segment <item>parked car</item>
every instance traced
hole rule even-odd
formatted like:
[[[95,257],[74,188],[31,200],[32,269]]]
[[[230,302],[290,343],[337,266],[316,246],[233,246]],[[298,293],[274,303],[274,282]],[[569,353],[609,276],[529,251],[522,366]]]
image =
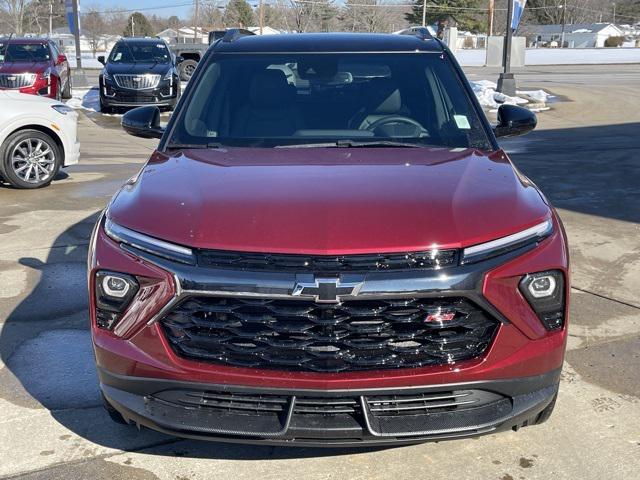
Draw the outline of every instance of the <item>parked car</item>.
[[[543,423],[554,409],[567,337],[569,277],[566,236],[559,218],[537,187],[511,163],[495,138],[525,134],[537,126],[534,113],[507,104],[498,109],[499,123],[492,129],[452,53],[430,35],[298,34],[265,37],[231,32],[208,51],[165,130],[160,124],[158,108],[145,107],[128,112],[121,121],[126,131],[136,136],[162,139],[146,165],[114,197],[93,231],[89,256],[90,317],[94,350],[105,406],[112,418],[185,437],[289,445],[381,445],[467,437]]]
[[[228,30],[215,30],[208,32],[208,44],[198,43],[176,43],[170,47],[172,52],[177,56],[183,58],[183,61],[180,65],[180,78],[184,81],[189,81],[195,71],[199,62],[202,58],[211,44],[224,37]],[[251,34],[249,30],[233,29],[233,31],[241,31],[247,34]]]
[[[77,113],[71,108],[58,101],[11,91],[0,91],[0,169],[0,178],[17,188],[30,189],[44,187],[54,179],[60,168],[78,163],[80,146],[77,140]]]
[[[60,52],[57,45],[51,40],[39,38],[1,38],[0,43],[0,90],[15,90],[23,93],[47,97],[58,100],[71,98],[71,91],[72,87],[70,66],[65,55]]]
[[[174,107],[180,95],[181,86],[176,65],[182,60],[172,55],[167,45],[163,40],[156,38],[133,38],[121,38],[114,46],[107,60],[103,55],[97,58],[105,66],[99,77],[101,111],[107,113],[118,107],[132,107],[150,104],[170,109]]]

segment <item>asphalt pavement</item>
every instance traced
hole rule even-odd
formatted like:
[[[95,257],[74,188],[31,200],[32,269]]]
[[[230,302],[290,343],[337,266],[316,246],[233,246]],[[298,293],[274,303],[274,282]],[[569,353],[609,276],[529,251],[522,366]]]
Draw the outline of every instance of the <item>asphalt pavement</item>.
[[[88,329],[85,268],[88,237],[98,214],[118,187],[138,171],[156,143],[127,136],[118,127],[118,118],[83,112],[80,119],[81,163],[64,171],[49,188],[36,191],[19,191],[0,186],[0,478],[49,479],[266,479],[424,479],[634,479],[640,477],[640,237],[640,66],[534,67],[517,74],[523,88],[544,88],[557,96],[551,110],[539,114],[539,128],[531,135],[503,143],[518,168],[535,181],[558,209],[569,235],[573,279],[569,345],[556,412],[545,425],[472,439],[375,450],[328,450],[248,446],[183,440],[112,423],[100,406]],[[496,79],[496,70],[467,68],[470,79]]]

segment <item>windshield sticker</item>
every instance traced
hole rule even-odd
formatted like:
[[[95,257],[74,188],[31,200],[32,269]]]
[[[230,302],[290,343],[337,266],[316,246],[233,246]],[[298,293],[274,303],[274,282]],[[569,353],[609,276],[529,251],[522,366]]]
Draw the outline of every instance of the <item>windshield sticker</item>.
[[[471,129],[471,126],[467,117],[468,116],[460,115],[453,115],[456,124],[459,129]]]
[[[162,49],[166,48],[164,44],[156,44],[156,47]]]

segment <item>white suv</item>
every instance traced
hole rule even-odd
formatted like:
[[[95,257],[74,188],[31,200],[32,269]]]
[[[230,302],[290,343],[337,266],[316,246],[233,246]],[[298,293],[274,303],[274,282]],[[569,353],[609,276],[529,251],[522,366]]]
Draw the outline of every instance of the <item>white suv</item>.
[[[46,98],[9,91],[0,91],[0,178],[17,188],[30,189],[46,186],[53,180],[60,168],[78,163],[80,145],[77,139],[77,112],[60,102]]]

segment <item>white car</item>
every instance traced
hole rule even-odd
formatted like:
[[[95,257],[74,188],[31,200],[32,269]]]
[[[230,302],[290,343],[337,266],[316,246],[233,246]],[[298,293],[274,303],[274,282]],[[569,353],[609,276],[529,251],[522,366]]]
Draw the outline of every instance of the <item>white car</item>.
[[[0,91],[0,178],[17,188],[30,189],[46,186],[51,182],[61,168],[78,163],[80,146],[77,140],[77,112],[59,101],[12,91]]]

